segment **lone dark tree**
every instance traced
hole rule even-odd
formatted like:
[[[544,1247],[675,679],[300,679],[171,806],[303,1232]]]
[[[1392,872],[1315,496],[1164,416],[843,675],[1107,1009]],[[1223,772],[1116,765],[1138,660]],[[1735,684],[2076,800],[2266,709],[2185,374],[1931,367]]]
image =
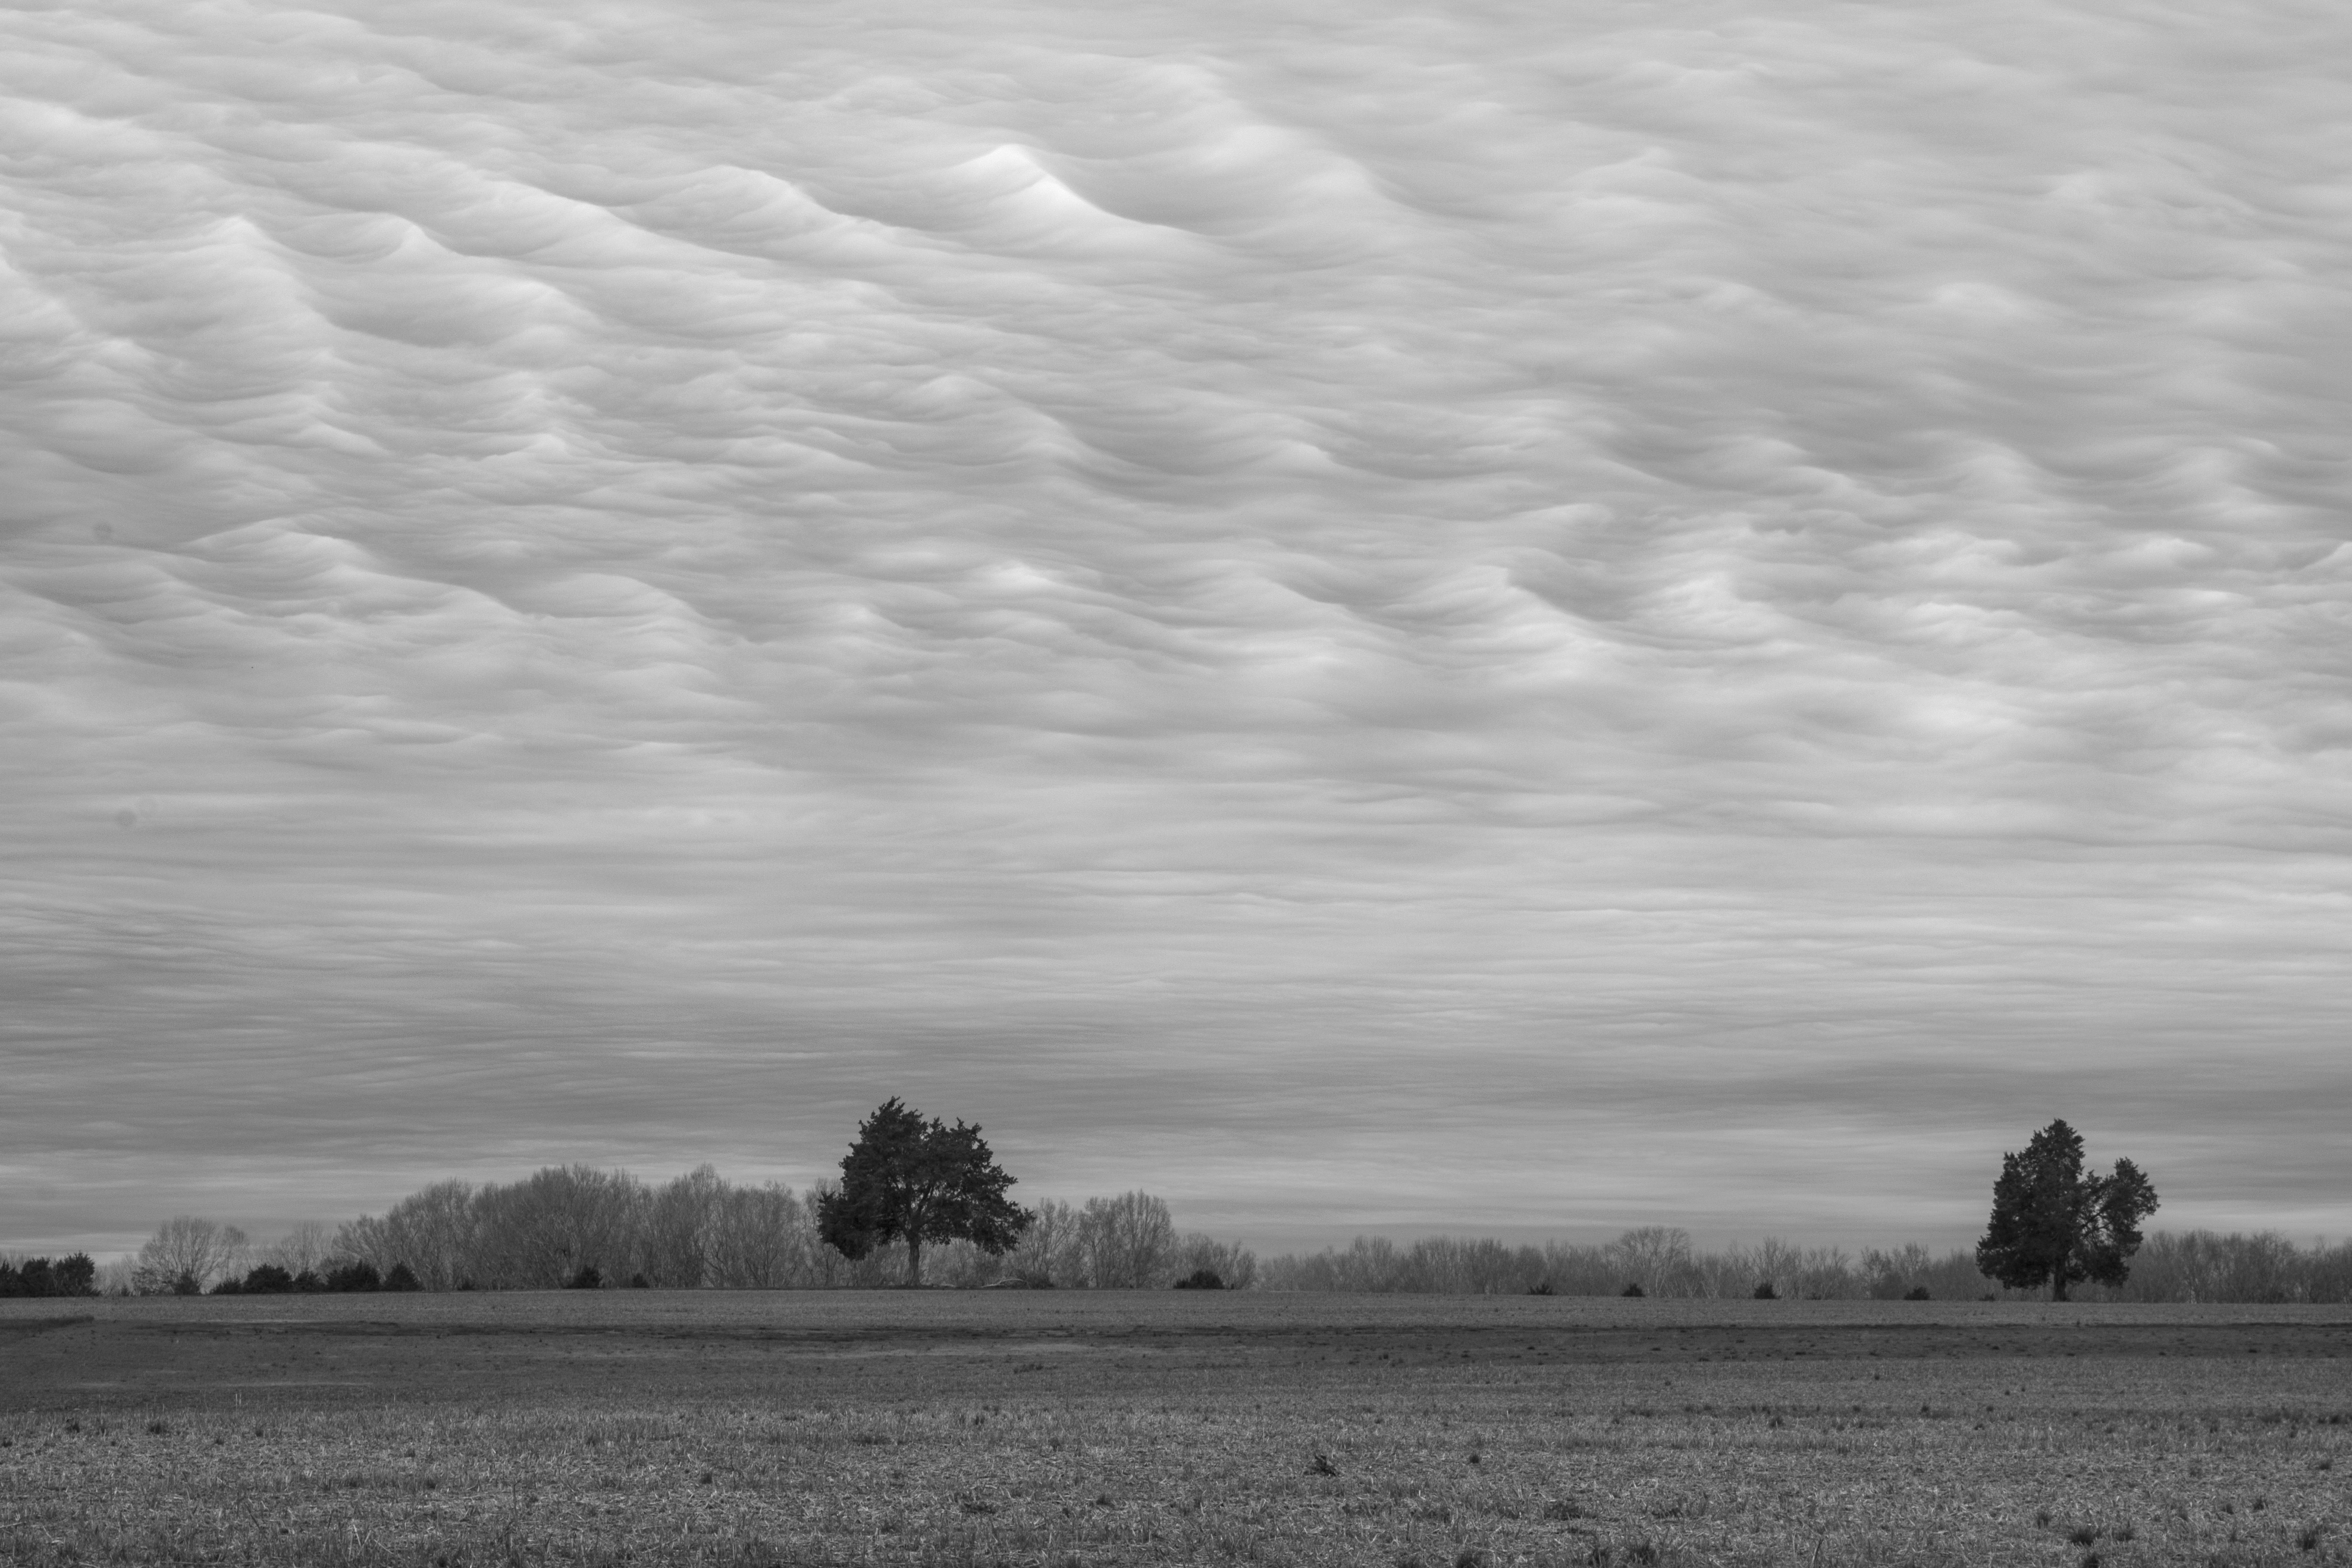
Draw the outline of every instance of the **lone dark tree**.
[[[865,1258],[877,1247],[902,1240],[908,1247],[909,1285],[920,1285],[921,1249],[928,1244],[962,1238],[995,1257],[1014,1247],[1035,1215],[1012,1203],[1004,1194],[1016,1180],[998,1167],[979,1127],[925,1119],[893,1097],[866,1119],[842,1165],[841,1185],[819,1198],[817,1217],[820,1239],[854,1261]]]
[[[2053,1301],[2066,1300],[2069,1285],[2086,1280],[2116,1286],[2128,1276],[2127,1260],[2141,1245],[2140,1224],[2158,1207],[2158,1196],[2146,1176],[2127,1159],[2117,1160],[2111,1175],[2084,1172],[2083,1137],[2060,1119],[2034,1135],[2022,1153],[2005,1153],[1988,1229],[1975,1251],[1979,1270],[2012,1289],[2032,1289],[2049,1283]]]

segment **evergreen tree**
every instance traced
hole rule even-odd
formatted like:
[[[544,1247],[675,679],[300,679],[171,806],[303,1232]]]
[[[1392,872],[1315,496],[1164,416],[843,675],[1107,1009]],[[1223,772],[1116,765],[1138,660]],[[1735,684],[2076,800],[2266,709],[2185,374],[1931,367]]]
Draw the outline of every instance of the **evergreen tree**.
[[[866,1119],[842,1165],[841,1185],[821,1196],[816,1209],[820,1239],[852,1260],[862,1259],[881,1245],[902,1240],[908,1249],[908,1284],[920,1285],[921,1249],[929,1243],[965,1239],[994,1257],[1014,1247],[1034,1216],[1005,1197],[1015,1179],[996,1165],[979,1127],[925,1119],[893,1097]]]
[[[2084,1172],[2083,1137],[2061,1119],[2033,1135],[2023,1153],[2005,1153],[1988,1229],[1975,1251],[1979,1269],[2012,1289],[2032,1289],[2050,1284],[2053,1301],[2067,1300],[2068,1286],[2085,1280],[2117,1286],[2128,1276],[2128,1259],[2141,1246],[2140,1224],[2158,1207],[2158,1198],[2147,1179],[2130,1160],[2118,1159],[2110,1175]]]

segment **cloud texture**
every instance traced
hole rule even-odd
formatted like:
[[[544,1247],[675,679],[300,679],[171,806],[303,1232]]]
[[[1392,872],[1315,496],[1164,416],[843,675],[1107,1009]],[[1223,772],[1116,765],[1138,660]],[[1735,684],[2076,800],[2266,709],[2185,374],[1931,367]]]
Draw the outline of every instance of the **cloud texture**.
[[[375,1206],[422,1181],[570,1159],[812,1179],[885,1094],[983,1122],[1031,1192],[1159,1191],[1192,1224],[1315,1241],[1363,1226],[1615,1226],[1961,1239],[2003,1150],[2055,1113],[2152,1169],[2174,1223],[2352,1225],[2352,562],[2344,432],[2352,426],[2352,27],[2337,8],[2263,0],[2195,13],[2151,5],[1349,5],[156,4],[0,14],[0,850],[1,1242],[118,1244],[173,1207],[257,1221]]]

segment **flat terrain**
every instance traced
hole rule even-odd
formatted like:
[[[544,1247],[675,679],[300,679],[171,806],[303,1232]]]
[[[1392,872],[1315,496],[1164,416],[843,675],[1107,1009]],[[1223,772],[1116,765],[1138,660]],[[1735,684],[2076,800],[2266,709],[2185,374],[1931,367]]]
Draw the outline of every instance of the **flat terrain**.
[[[0,1302],[0,1562],[963,1563],[2352,1563],[2352,1311],[2341,1308],[2053,1306],[1079,1292],[563,1293]]]

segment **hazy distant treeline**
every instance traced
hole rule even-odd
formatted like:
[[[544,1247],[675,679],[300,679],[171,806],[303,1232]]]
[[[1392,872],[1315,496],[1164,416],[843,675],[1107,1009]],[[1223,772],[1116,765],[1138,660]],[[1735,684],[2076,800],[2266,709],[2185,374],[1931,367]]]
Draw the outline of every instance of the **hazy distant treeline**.
[[[338,1226],[310,1222],[261,1247],[233,1227],[184,1215],[168,1222],[135,1258],[100,1269],[98,1288],[142,1293],[211,1289],[264,1266],[310,1289],[370,1288],[396,1277],[429,1290],[544,1289],[590,1282],[608,1287],[801,1289],[887,1286],[903,1282],[904,1252],[892,1247],[854,1263],[818,1241],[814,1210],[824,1185],[802,1194],[780,1184],[732,1184],[708,1165],[658,1185],[623,1173],[577,1164],[544,1169],[514,1184],[436,1183],[373,1215]],[[2002,1290],[1964,1250],[1807,1248],[1776,1239],[1706,1253],[1683,1230],[1657,1226],[1628,1230],[1608,1244],[1510,1245],[1495,1239],[1439,1237],[1406,1243],[1361,1237],[1347,1247],[1261,1260],[1246,1247],[1177,1230],[1166,1202],[1140,1191],[1080,1203],[1043,1202],[1020,1247],[998,1258],[960,1242],[926,1251],[927,1283],[968,1289],[1013,1282],[1066,1288],[1163,1288],[1207,1270],[1230,1288],[1290,1291],[1486,1293],[1784,1299],[2038,1299],[2038,1293]],[[2299,1247],[2277,1233],[2151,1235],[2121,1287],[2084,1286],[2075,1294],[2088,1301],[2352,1302],[2352,1245]]]
[[[331,1232],[314,1224],[257,1248],[236,1228],[178,1215],[107,1282],[139,1294],[215,1289],[265,1266],[324,1288],[358,1263],[381,1280],[403,1271],[427,1290],[542,1289],[577,1285],[762,1289],[896,1285],[902,1280],[906,1258],[894,1249],[853,1263],[817,1239],[816,1205],[824,1187],[799,1194],[782,1184],[735,1185],[707,1165],[657,1186],[624,1172],[575,1165],[545,1168],[514,1184],[438,1183]],[[1199,1235],[1179,1235],[1164,1200],[1138,1192],[1073,1205],[1045,1200],[1019,1247],[994,1258],[964,1242],[934,1247],[924,1255],[927,1283],[962,1288],[1013,1282],[1069,1288],[1159,1288],[1207,1269],[1231,1289],[1253,1284],[1257,1262],[1249,1249]]]
[[[1921,1292],[1934,1300],[2041,1299],[2039,1291],[2009,1291],[1978,1271],[1971,1252],[1957,1249],[1938,1256],[1916,1243],[1892,1251],[1800,1247],[1777,1239],[1711,1252],[1698,1252],[1682,1229],[1652,1226],[1630,1230],[1606,1245],[1511,1245],[1487,1238],[1433,1237],[1401,1245],[1380,1237],[1358,1237],[1349,1247],[1265,1259],[1257,1271],[1260,1289],[1318,1291],[1628,1295],[1689,1298],[1900,1299]],[[2340,1302],[2352,1300],[2352,1245],[2303,1248],[2275,1233],[2234,1234],[2156,1233],[2146,1241],[2122,1287],[2080,1286],[2077,1300],[2157,1302]]]
[[[1857,1258],[1836,1249],[1800,1247],[1777,1239],[1709,1253],[1696,1250],[1687,1233],[1676,1227],[1647,1226],[1626,1231],[1611,1243],[1584,1245],[1559,1242],[1515,1246],[1487,1238],[1432,1237],[1401,1245],[1380,1237],[1358,1237],[1349,1247],[1267,1259],[1258,1271],[1262,1286],[1269,1289],[1374,1292],[1534,1293],[1712,1298],[1770,1296],[1809,1299],[1898,1298],[1922,1289],[1937,1299],[1973,1299],[1998,1288],[1979,1276],[1969,1255],[1956,1251],[1938,1258],[1916,1243],[1894,1252],[1866,1251]]]
[[[592,1268],[604,1282],[667,1288],[811,1288],[893,1285],[903,1277],[904,1258],[878,1253],[853,1263],[818,1240],[815,1212],[824,1186],[798,1194],[782,1184],[732,1185],[708,1165],[656,1187],[625,1173],[573,1165],[549,1168],[509,1185],[443,1183],[410,1195],[383,1214],[347,1224],[338,1235],[337,1251],[386,1271],[404,1262],[426,1289],[546,1288],[569,1284]],[[1256,1263],[1247,1249],[1176,1232],[1165,1201],[1138,1192],[1073,1205],[1048,1199],[1019,1248],[994,1258],[964,1242],[940,1245],[928,1251],[926,1275],[933,1284],[971,1287],[1005,1281],[1077,1288],[1155,1288],[1206,1268],[1234,1287],[1249,1284]]]

